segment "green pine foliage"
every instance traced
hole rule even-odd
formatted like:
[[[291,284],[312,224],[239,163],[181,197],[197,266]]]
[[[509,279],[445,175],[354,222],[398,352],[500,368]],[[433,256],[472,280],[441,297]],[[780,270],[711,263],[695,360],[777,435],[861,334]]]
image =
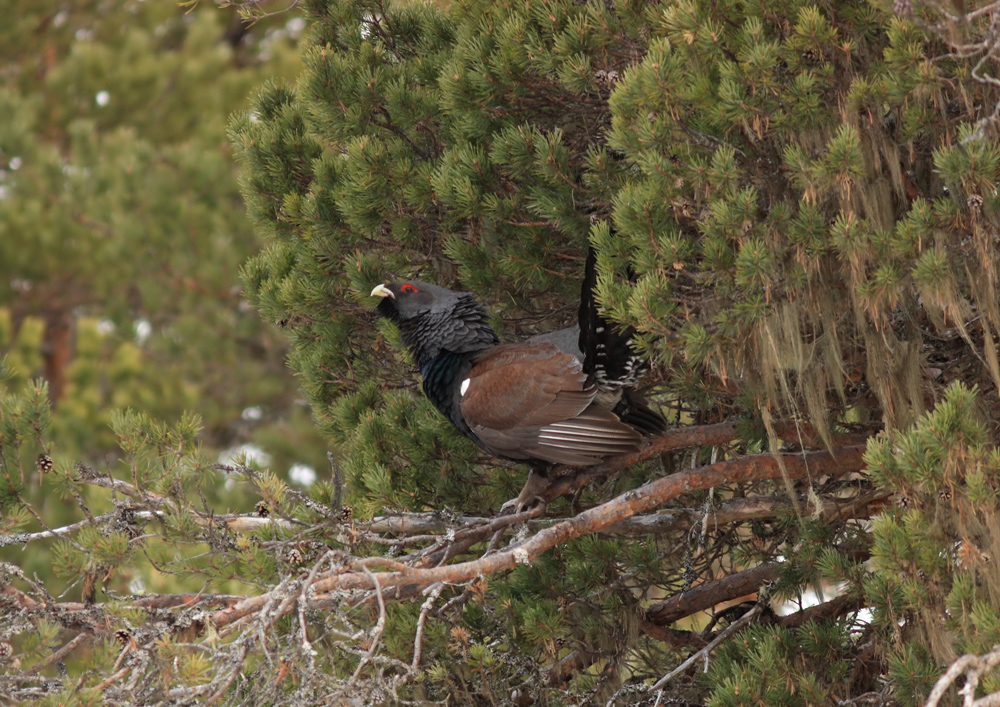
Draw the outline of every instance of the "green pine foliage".
[[[786,707],[827,705],[850,694],[850,675],[849,650],[845,640],[845,626],[811,623],[796,630],[765,626],[753,626],[735,640],[721,649],[704,680],[715,687],[707,704],[713,707],[734,707],[765,704]]]
[[[874,609],[874,625],[892,641],[890,675],[905,687],[903,704],[922,704],[937,677],[937,666],[965,653],[985,653],[1000,640],[1000,625],[996,613],[997,577],[992,561],[998,550],[997,506],[1000,451],[991,443],[974,390],[955,384],[932,413],[921,419],[910,431],[870,444],[867,455],[868,467],[881,484],[897,493],[896,509],[882,516],[874,526],[872,552],[873,575],[865,590]],[[987,676],[980,685],[987,694],[1000,688],[994,676]]]
[[[19,668],[35,664],[56,682],[63,666],[44,663],[82,625],[89,639],[50,702],[131,703],[649,705],[919,705],[952,659],[1000,644],[997,503],[1000,473],[997,244],[1000,141],[993,112],[1000,95],[969,47],[990,37],[987,12],[958,20],[936,3],[572,0],[413,2],[302,0],[304,31],[296,52],[288,43],[292,17],[244,7],[261,25],[225,27],[217,8],[124,2],[69,10],[48,1],[22,9],[0,31],[0,348],[7,360],[0,397],[0,602],[0,690],[40,688]],[[485,457],[428,404],[394,325],[376,318],[369,292],[377,283],[411,277],[477,293],[507,342],[573,323],[586,247],[598,252],[598,299],[611,320],[637,328],[636,347],[650,358],[649,396],[677,427],[732,432],[728,439],[669,450],[554,501],[532,522],[513,528],[490,525],[523,484],[524,468]],[[624,507],[646,483],[707,468],[733,472],[712,489],[685,493],[643,516],[571,533],[541,555],[477,574],[513,545],[608,502]],[[739,618],[755,595],[759,616],[659,691],[650,687]],[[283,468],[305,458],[318,468],[328,446],[332,478],[304,489],[290,483]],[[250,439],[268,448],[271,465],[243,455],[219,463],[219,449]],[[479,562],[471,579],[423,584],[418,575]],[[231,179],[230,150],[239,158],[242,202]],[[1000,691],[996,675],[985,674],[976,694]],[[254,309],[239,306],[237,277]],[[43,539],[44,526],[70,526]]]
[[[995,128],[978,122],[1000,98],[996,88],[969,78],[975,60],[949,54],[947,39],[924,32],[930,8],[908,18],[874,3],[580,3],[546,0],[528,3],[463,2],[445,6],[368,2],[306,3],[305,68],[296,85],[269,83],[232,127],[252,219],[270,244],[243,269],[248,294],[266,319],[283,322],[292,340],[291,366],[298,372],[319,426],[342,446],[352,502],[363,516],[402,509],[490,513],[517,490],[516,471],[487,461],[433,412],[420,393],[394,327],[374,318],[367,292],[380,281],[412,276],[475,292],[490,305],[506,340],[571,322],[582,255],[588,241],[599,250],[599,295],[610,316],[641,331],[639,347],[653,358],[656,398],[681,422],[710,421],[763,410],[772,451],[781,443],[770,422],[783,415],[810,421],[826,444],[847,430],[868,435],[882,424],[893,433],[948,415],[955,389],[930,418],[921,418],[955,379],[995,391],[1000,379],[992,335],[1000,330],[995,271],[1000,163]],[[751,529],[752,545],[729,538],[733,570],[782,557],[787,561],[773,591],[782,601],[831,586],[878,608],[870,629],[856,612],[792,629],[758,627],[728,646],[703,687],[711,704],[825,704],[876,688],[852,667],[852,648],[875,636],[889,674],[903,703],[920,698],[936,666],[964,650],[983,651],[989,640],[954,644],[913,623],[927,650],[910,644],[897,622],[927,609],[931,598],[892,584],[905,575],[882,559],[886,516],[871,537],[865,523],[805,523],[801,506],[785,520]],[[473,658],[473,646],[493,640],[553,663],[580,646],[597,656],[576,680],[577,697],[546,692],[557,704],[609,699],[613,683],[659,673],[676,658],[634,628],[643,595],[655,585],[670,593],[689,586],[692,567],[709,568],[696,549],[679,553],[651,543],[593,537],[574,541],[531,567],[491,581],[468,605],[458,642],[467,665],[495,678],[504,671]],[[439,663],[427,671],[427,695],[473,700],[468,683]],[[578,508],[674,468],[640,468],[573,501]],[[919,465],[887,441],[869,451],[869,464],[904,475]],[[969,510],[991,502],[992,474],[985,466],[970,483]],[[967,458],[970,441],[949,439],[934,460]],[[941,545],[924,547],[929,572],[956,572],[940,563]],[[882,493],[901,490],[890,472],[875,472]],[[914,547],[933,540],[909,525],[902,535]],[[994,431],[979,427],[979,450]],[[743,450],[759,447],[761,438],[746,437]],[[957,30],[971,36],[983,28],[975,23]],[[980,548],[985,529],[965,543]],[[879,568],[863,569],[870,550]],[[936,611],[949,607],[941,589]]]
[[[265,76],[294,73],[301,66],[284,19],[264,23],[242,43],[226,41],[228,15],[202,10],[185,14],[175,8],[117,1],[97,7],[66,8],[55,2],[24,3],[13,1],[4,10],[17,20],[0,27],[0,57],[4,78],[0,93],[0,300],[0,346],[17,378],[10,383],[15,390],[32,376],[46,375],[52,387],[58,423],[75,431],[59,440],[66,454],[98,459],[115,449],[106,429],[111,409],[133,406],[160,417],[175,418],[198,403],[212,443],[221,448],[238,443],[247,424],[239,416],[248,406],[287,408],[293,387],[283,374],[282,343],[239,298],[238,266],[258,245],[240,199],[225,131],[229,113],[246,105],[248,91]]]

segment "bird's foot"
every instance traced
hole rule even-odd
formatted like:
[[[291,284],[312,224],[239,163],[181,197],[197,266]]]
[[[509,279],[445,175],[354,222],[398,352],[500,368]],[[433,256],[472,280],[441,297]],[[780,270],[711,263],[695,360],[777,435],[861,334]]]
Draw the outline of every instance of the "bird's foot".
[[[504,508],[513,506],[515,513],[521,513],[539,507],[544,508],[547,504],[545,493],[551,483],[547,475],[541,475],[534,471],[531,471],[522,490],[517,498],[504,504]]]

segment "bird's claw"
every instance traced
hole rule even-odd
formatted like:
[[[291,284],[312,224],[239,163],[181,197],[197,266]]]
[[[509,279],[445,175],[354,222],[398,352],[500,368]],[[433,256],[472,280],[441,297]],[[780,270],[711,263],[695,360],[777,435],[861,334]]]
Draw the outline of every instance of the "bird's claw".
[[[544,508],[547,504],[545,493],[550,484],[549,478],[532,471],[529,475],[523,488],[517,498],[505,503],[503,508],[514,507],[514,513],[522,513],[538,507]]]
[[[536,494],[526,498],[523,493],[516,498],[505,502],[501,507],[501,513],[505,515],[508,513],[515,515],[532,510],[538,507],[544,508],[547,504],[543,496]]]
[[[522,499],[520,495],[516,500],[516,513],[520,513],[529,511],[538,508],[544,509],[548,504],[542,495],[535,495],[528,498]]]

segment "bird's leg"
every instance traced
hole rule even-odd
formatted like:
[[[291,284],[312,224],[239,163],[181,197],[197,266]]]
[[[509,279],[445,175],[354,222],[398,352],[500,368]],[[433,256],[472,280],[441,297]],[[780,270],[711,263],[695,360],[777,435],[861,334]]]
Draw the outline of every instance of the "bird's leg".
[[[551,465],[546,463],[533,465],[522,490],[514,503],[516,512],[523,512],[539,505],[546,506],[545,493],[551,483],[549,473]]]

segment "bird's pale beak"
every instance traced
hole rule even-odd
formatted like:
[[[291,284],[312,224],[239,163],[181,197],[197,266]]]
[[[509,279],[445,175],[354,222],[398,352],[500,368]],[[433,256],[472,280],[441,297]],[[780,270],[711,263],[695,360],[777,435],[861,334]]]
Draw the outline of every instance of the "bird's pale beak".
[[[375,286],[371,292],[369,296],[375,296],[383,298],[387,297],[395,299],[395,295],[384,284],[380,284]]]

